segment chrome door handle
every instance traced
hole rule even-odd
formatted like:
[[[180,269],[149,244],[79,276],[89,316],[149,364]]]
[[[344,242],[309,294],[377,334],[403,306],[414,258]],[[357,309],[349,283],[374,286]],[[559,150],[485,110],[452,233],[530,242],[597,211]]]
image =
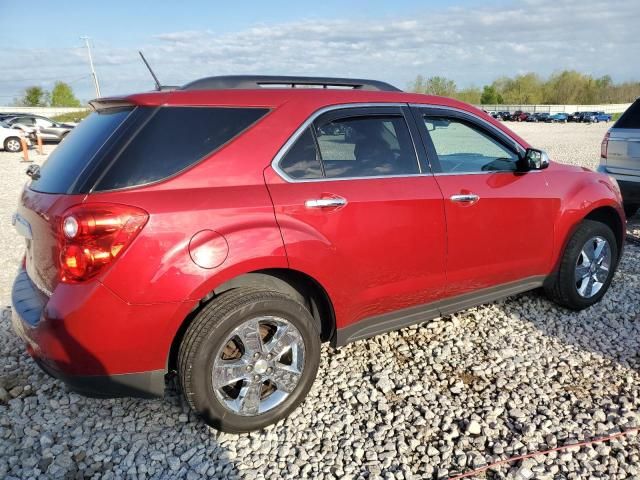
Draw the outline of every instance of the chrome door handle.
[[[336,207],[343,206],[347,204],[347,200],[341,197],[329,197],[331,198],[312,199],[305,201],[305,207],[310,208],[317,208]]]
[[[456,195],[451,195],[450,200],[454,202],[465,203],[474,203],[478,201],[480,197],[478,195],[474,194],[460,194]]]

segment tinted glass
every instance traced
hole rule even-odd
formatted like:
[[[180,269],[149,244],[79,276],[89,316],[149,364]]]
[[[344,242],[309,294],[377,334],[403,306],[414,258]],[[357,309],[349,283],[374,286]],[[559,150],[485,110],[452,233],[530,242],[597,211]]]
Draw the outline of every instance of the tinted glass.
[[[230,140],[267,113],[268,109],[252,108],[165,107],[158,110],[121,152],[97,186],[95,190],[108,190],[145,184],[164,179],[192,165]]]
[[[457,119],[433,116],[425,116],[424,121],[438,156],[439,162],[443,173],[469,173],[493,171],[517,171],[517,163],[519,159],[516,153],[507,148],[491,136],[474,125]]]
[[[16,123],[24,125],[35,125],[35,121],[34,118],[30,117],[19,117],[15,119],[10,122],[14,124]]]
[[[415,174],[420,173],[413,144],[403,116],[363,116],[356,117],[344,118],[327,123],[316,125],[316,134],[326,178],[362,177]]]
[[[300,136],[291,148],[282,159],[279,165],[282,170],[292,178],[299,179],[322,178],[322,173],[320,163],[318,158],[315,140],[311,128],[307,128],[304,133]]]
[[[638,99],[626,110],[615,124],[614,127],[615,128],[640,129],[640,99]]]
[[[32,181],[30,189],[47,193],[66,193],[87,165],[110,136],[130,113],[131,109],[119,109],[92,113],[70,132],[63,142],[53,151],[41,168],[41,175],[39,179]]]

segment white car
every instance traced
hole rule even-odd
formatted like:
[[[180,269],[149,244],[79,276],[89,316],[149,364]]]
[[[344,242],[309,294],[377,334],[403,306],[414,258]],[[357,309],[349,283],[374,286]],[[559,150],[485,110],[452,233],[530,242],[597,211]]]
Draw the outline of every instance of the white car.
[[[23,138],[30,147],[31,141],[22,129],[13,128],[0,120],[0,143],[6,152],[19,152],[22,148],[20,139]]]

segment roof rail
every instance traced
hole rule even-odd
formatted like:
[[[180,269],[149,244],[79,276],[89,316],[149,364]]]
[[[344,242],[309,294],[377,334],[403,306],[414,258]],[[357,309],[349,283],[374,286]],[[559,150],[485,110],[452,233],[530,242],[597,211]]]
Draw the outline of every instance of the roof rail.
[[[199,79],[184,85],[180,90],[203,90],[236,89],[277,88],[340,88],[360,90],[389,91],[402,91],[396,87],[384,82],[373,80],[342,78],[320,77],[286,76],[272,76],[232,75],[230,76],[216,76]]]

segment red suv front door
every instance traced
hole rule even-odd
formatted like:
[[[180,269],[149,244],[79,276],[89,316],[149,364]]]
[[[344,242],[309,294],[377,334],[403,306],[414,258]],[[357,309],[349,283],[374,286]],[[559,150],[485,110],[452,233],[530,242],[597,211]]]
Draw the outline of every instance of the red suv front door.
[[[534,283],[542,281],[542,276],[548,273],[554,238],[554,223],[559,207],[559,199],[554,197],[547,180],[548,171],[542,170],[519,172],[519,146],[505,134],[485,121],[468,113],[450,109],[426,108],[414,108],[414,114],[424,139],[437,182],[443,193],[446,216],[448,240],[447,271],[447,296],[453,296],[513,282]]]
[[[290,268],[304,272],[319,281],[333,300],[338,329],[362,319],[437,300],[444,294],[445,279],[446,236],[442,195],[433,176],[426,171],[425,153],[419,141],[419,134],[407,107],[386,106],[362,108],[342,108],[328,112],[302,126],[283,149],[265,175],[285,244]]]

